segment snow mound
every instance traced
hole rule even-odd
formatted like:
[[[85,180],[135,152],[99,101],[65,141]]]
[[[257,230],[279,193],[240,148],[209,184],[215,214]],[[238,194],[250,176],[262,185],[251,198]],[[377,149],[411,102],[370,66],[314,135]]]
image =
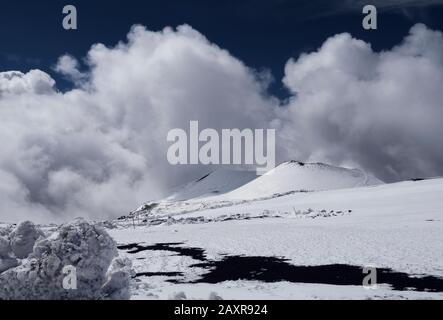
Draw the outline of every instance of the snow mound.
[[[166,200],[171,201],[180,201],[187,200],[209,196],[212,196],[226,193],[235,189],[257,178],[256,171],[218,169],[204,176],[197,180],[176,188]]]
[[[123,279],[129,276],[130,263],[114,260],[118,254],[116,244],[112,238],[100,227],[92,225],[81,219],[58,227],[51,235],[38,239],[33,247],[32,253],[17,266],[0,273],[0,299],[80,299],[127,298],[129,294],[129,282]],[[75,286],[66,288],[66,279],[68,275],[73,276],[72,272],[66,273],[67,267],[75,271]],[[41,231],[31,228],[28,223],[26,228],[19,228],[30,231],[31,235],[22,238],[33,239],[36,234],[40,234]],[[4,241],[1,241],[1,255],[8,254],[9,249]],[[13,240],[18,234],[17,229],[10,235]]]
[[[11,248],[16,257],[22,259],[27,257],[32,252],[35,243],[40,237],[44,237],[44,233],[35,226],[32,222],[28,221],[24,221],[17,226],[12,232],[9,236]]]
[[[132,268],[132,263],[130,259],[117,257],[113,259],[109,268],[106,274],[106,281],[102,288],[103,294],[106,298],[111,299],[125,300],[130,298],[130,293],[129,289],[131,276],[135,276],[135,273]]]
[[[348,169],[320,163],[305,163],[294,161],[290,161],[282,164],[271,170],[264,175],[226,194],[226,197],[233,199],[250,199],[271,196],[275,194],[282,194],[293,191],[314,191],[340,189],[384,184],[380,180],[358,169]]]
[[[1,225],[0,223],[0,236],[6,237],[9,236],[9,235],[13,229],[13,226],[11,225]]]
[[[16,266],[19,264],[18,260],[14,257],[8,239],[4,238],[5,237],[0,237],[0,273],[11,268]]]

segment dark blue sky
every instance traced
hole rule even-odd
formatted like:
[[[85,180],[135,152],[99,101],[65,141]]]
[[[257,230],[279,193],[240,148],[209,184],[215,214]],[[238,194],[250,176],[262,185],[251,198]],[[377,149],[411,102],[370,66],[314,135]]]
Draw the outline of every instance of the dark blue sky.
[[[84,57],[90,46],[96,42],[112,45],[124,39],[132,24],[142,24],[152,30],[158,30],[168,26],[175,26],[186,23],[203,33],[209,40],[226,49],[250,66],[259,69],[270,69],[276,80],[270,90],[282,98],[285,94],[280,82],[286,61],[291,57],[296,57],[302,52],[315,50],[329,36],[342,32],[349,32],[354,36],[372,43],[374,50],[381,50],[399,43],[411,26],[420,21],[434,29],[443,30],[443,7],[439,5],[422,5],[430,1],[408,1],[419,5],[395,5],[389,8],[379,7],[378,31],[366,31],[361,27],[362,16],[361,11],[362,5],[350,1],[326,0],[313,1],[309,0],[292,1],[286,0],[269,1],[257,0],[238,1],[234,0],[196,0],[192,1],[182,0],[173,1],[167,0],[155,1],[127,0],[76,0],[18,0],[2,2],[0,13],[0,71],[15,70],[26,71],[33,68],[38,68],[49,72],[57,81],[59,88],[64,89],[69,85],[53,73],[50,69],[60,55],[69,53],[77,57]],[[74,4],[78,11],[78,30],[68,32],[62,28],[62,7],[68,4]],[[371,1],[376,4],[382,1]]]

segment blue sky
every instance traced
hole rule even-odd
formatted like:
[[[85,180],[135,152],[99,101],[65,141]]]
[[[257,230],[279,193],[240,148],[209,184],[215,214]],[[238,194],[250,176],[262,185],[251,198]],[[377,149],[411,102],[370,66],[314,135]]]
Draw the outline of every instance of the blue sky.
[[[160,30],[167,26],[175,26],[186,23],[202,33],[212,42],[227,50],[233,55],[257,70],[268,69],[276,79],[269,91],[280,97],[285,97],[286,91],[281,83],[286,61],[291,57],[296,57],[302,52],[308,52],[317,49],[325,39],[337,33],[348,32],[357,38],[370,42],[375,50],[388,49],[401,41],[415,23],[420,22],[435,30],[443,30],[443,7],[440,0],[429,0],[425,1],[405,0],[371,1],[379,8],[379,29],[375,31],[365,31],[361,26],[362,15],[361,8],[367,2],[358,0],[344,0],[297,1],[279,0],[275,1],[251,0],[242,1],[228,0],[224,1],[202,0],[187,1],[157,0],[144,1],[132,0],[106,0],[87,1],[81,0],[72,1],[60,0],[42,1],[18,0],[3,2],[0,14],[1,28],[0,71],[15,70],[26,71],[33,68],[38,68],[46,71],[57,80],[58,87],[62,90],[70,86],[50,69],[62,54],[68,53],[78,57],[83,57],[94,43],[113,45],[124,38],[133,24],[141,24],[152,30]],[[62,7],[67,4],[74,4],[78,11],[78,31],[67,31],[62,28]]]

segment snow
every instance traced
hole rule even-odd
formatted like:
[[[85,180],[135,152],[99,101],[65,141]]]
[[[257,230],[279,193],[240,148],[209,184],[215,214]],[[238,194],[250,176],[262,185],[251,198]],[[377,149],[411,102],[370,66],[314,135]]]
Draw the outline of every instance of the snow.
[[[14,257],[10,246],[9,240],[3,237],[0,237],[0,273],[11,268],[16,266],[19,264],[18,260]]]
[[[282,164],[271,170],[262,176],[246,184],[227,194],[226,197],[232,199],[251,199],[269,196],[278,193],[284,193],[292,191],[313,191],[337,189],[349,188],[382,184],[383,182],[376,178],[367,174],[361,170],[336,167],[320,163],[303,163],[295,161],[290,161]]]
[[[213,292],[219,299],[228,300],[322,300],[328,299],[341,300],[364,300],[371,299],[375,300],[388,299],[394,300],[405,299],[442,299],[443,295],[432,293],[419,293],[411,291],[403,291],[397,292],[389,289],[388,287],[380,285],[377,289],[366,289],[362,286],[343,286],[299,283],[301,284],[296,284],[288,282],[265,283],[258,281],[228,281],[217,284],[210,284],[200,283],[191,285],[187,284],[164,285],[159,280],[151,280],[149,285],[143,286],[139,284],[140,290],[130,299],[139,300],[153,300],[157,299],[166,300],[208,300],[215,299]]]
[[[133,215],[139,218],[141,214],[148,213],[153,216],[164,215],[170,216],[210,209],[220,208],[223,210],[231,206],[235,206],[253,201],[264,200],[293,193],[302,193],[317,191],[380,185],[384,183],[358,169],[347,169],[319,163],[303,163],[295,161],[290,161],[282,164],[262,176],[256,176],[254,172],[237,170],[217,170],[199,179],[179,188],[168,198],[156,202],[150,201],[133,211]],[[241,182],[245,182],[243,186],[237,187]]]
[[[219,200],[222,197],[210,197],[196,201],[177,202],[159,209],[145,221],[134,227],[120,221],[118,227],[109,231],[118,243],[143,243],[147,245],[157,243],[182,243],[183,247],[203,248],[207,258],[217,261],[228,255],[283,257],[292,265],[307,266],[337,264],[386,268],[416,276],[428,275],[443,277],[443,179],[435,179],[313,192],[298,192],[258,200],[238,201]],[[439,292],[396,291],[384,285],[376,290],[367,290],[362,287],[291,283],[287,282],[265,283],[250,281],[234,281],[211,284],[168,283],[165,276],[137,277],[132,299],[168,298],[176,292],[184,292],[188,298],[207,299],[210,292],[217,292],[222,298],[281,299],[288,298],[313,299],[346,298],[365,299],[389,298],[442,299],[443,294]],[[166,251],[145,251],[135,254],[121,253],[132,259],[136,272],[183,272],[181,279],[190,280],[198,278],[209,271],[193,266],[197,261],[187,256],[182,256]],[[149,224],[156,219],[161,222],[156,225]],[[223,216],[234,219],[218,219]],[[167,218],[172,211],[172,218]]]
[[[0,222],[0,236],[8,236],[12,230],[13,229],[13,225],[8,224]]]
[[[175,195],[158,202],[150,202],[136,210],[133,217],[93,224],[82,221],[60,226],[45,226],[43,238],[38,228],[28,223],[20,225],[13,230],[10,225],[0,225],[0,298],[140,299],[443,299],[443,291],[396,290],[383,282],[370,291],[361,285],[345,285],[291,282],[287,279],[270,282],[259,281],[255,279],[221,280],[216,283],[197,282],[212,270],[203,263],[210,262],[215,265],[227,257],[266,258],[280,259],[291,266],[310,266],[343,265],[360,268],[365,267],[385,268],[414,277],[430,276],[443,280],[443,178],[386,184],[358,170],[339,168],[321,164],[303,164],[296,162],[286,162],[262,177],[248,176],[252,173],[218,171],[176,190]],[[62,265],[73,264],[78,268],[79,290],[70,293],[60,289]],[[27,249],[35,241],[32,251],[27,258],[17,259],[10,240],[20,238]],[[234,175],[240,178],[234,183]],[[21,254],[27,256],[28,249]]]
[[[176,188],[166,200],[175,201],[186,200],[205,197],[213,195],[222,194],[233,190],[257,178],[256,171],[235,170],[219,169],[211,172],[197,180]]]
[[[101,289],[104,297],[112,299],[125,300],[130,298],[130,282],[131,276],[134,276],[134,273],[132,269],[132,263],[130,259],[117,257],[112,260],[112,261],[110,266],[106,274],[106,281],[103,285]]]
[[[43,232],[37,228],[32,222],[28,221],[24,221],[17,226],[11,233],[9,236],[10,240],[10,245],[12,250],[16,257],[22,259],[27,257],[33,250],[34,244],[39,238],[44,236]]]
[[[27,258],[21,260],[18,266],[10,266],[0,273],[0,299],[87,299],[120,298],[129,297],[128,274],[130,267],[130,262],[125,260],[113,260],[118,254],[115,242],[105,230],[80,219],[61,226],[45,237],[42,232],[29,222],[22,223],[9,235],[12,245],[19,244],[16,251],[20,256],[27,256]],[[66,275],[62,270],[67,266],[73,266],[76,271],[76,289],[69,290],[62,286]],[[10,254],[7,243],[2,239],[1,244],[1,255]],[[35,239],[38,234],[39,237],[28,256],[27,252],[30,244],[30,240]]]

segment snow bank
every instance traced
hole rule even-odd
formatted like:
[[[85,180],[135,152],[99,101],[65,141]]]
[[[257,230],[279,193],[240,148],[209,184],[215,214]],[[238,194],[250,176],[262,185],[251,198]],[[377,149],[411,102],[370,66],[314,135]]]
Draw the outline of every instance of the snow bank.
[[[4,237],[0,237],[0,273],[18,265],[18,259],[14,258],[12,253],[9,241],[5,238]]]
[[[35,243],[40,237],[44,237],[44,233],[36,227],[31,221],[26,221],[21,223],[13,230],[9,236],[11,248],[16,257],[22,259],[27,258],[32,251]]]
[[[9,225],[5,224],[0,224],[0,236],[5,237],[9,236],[9,235],[11,232],[13,228],[13,226],[8,224]]]
[[[31,223],[25,223],[18,226],[9,236],[10,242],[5,239],[0,242],[0,254],[12,257],[11,252],[17,257],[28,257],[22,260],[20,265],[0,271],[0,299],[82,299],[129,298],[129,281],[131,265],[129,261],[114,259],[118,256],[116,244],[112,238],[100,227],[92,225],[83,220],[77,220],[71,223],[62,225],[47,237]],[[69,283],[75,282],[75,289],[71,286],[66,288],[66,277],[70,277]],[[28,252],[30,244],[34,241],[30,254]],[[67,273],[67,266],[71,271]]]
[[[165,200],[172,201],[180,201],[205,197],[223,194],[236,189],[257,178],[256,171],[236,170],[222,169],[218,169],[204,176],[197,180],[178,187],[172,191],[172,194]]]
[[[350,188],[379,185],[384,183],[380,180],[358,169],[350,169],[319,163],[304,163],[296,161],[288,161],[280,165],[254,180],[230,192],[225,195],[227,199],[253,199],[270,196],[276,194],[282,194],[293,191],[319,191]]]
[[[129,289],[131,276],[135,276],[135,273],[132,269],[132,263],[130,259],[126,258],[120,258],[118,257],[113,259],[106,275],[106,281],[102,288],[103,294],[105,298],[112,299],[117,299],[121,300],[130,298],[130,294]]]

